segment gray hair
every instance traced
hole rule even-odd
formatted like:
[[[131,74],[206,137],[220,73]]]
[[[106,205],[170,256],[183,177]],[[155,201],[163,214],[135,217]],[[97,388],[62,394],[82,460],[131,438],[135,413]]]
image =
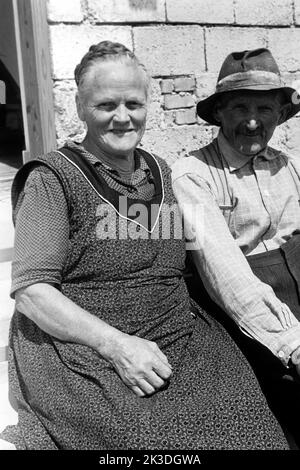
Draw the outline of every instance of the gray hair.
[[[145,67],[138,59],[132,51],[122,44],[117,42],[105,41],[100,42],[100,43],[90,46],[89,50],[83,57],[80,63],[76,67],[74,71],[75,81],[79,89],[83,81],[85,75],[91,66],[95,63],[99,61],[103,61],[128,59],[132,61],[137,67],[141,68],[144,73],[145,77],[145,83],[148,95],[148,93],[150,86],[150,77]]]

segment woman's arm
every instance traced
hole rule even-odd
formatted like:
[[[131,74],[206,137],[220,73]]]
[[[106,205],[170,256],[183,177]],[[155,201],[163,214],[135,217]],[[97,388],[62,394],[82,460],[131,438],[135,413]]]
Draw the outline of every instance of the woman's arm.
[[[42,330],[60,340],[82,344],[92,348],[112,365],[123,381],[135,394],[141,397],[153,393],[163,386],[170,377],[172,372],[166,356],[161,352],[156,343],[134,336],[123,333],[80,307],[51,285],[44,283],[37,283],[18,290],[15,295],[16,303],[16,309],[37,324]]]
[[[150,394],[164,385],[172,373],[166,357],[153,342],[125,334],[81,308],[61,293],[54,285],[60,285],[63,268],[69,251],[69,228],[68,209],[63,189],[58,179],[52,171],[43,167],[31,171],[15,212],[16,220],[14,259],[12,265],[12,286],[11,293],[16,299],[17,310],[33,321],[44,331],[60,340],[84,344],[94,349],[104,358],[111,363],[126,385],[139,396]]]

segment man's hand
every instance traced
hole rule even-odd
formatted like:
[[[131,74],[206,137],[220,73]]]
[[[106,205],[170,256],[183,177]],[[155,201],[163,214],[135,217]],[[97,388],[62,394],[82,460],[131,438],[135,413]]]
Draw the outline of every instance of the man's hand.
[[[118,336],[117,340],[109,349],[105,355],[107,360],[111,363],[123,381],[134,393],[140,397],[151,395],[160,389],[165,386],[172,374],[172,369],[167,358],[161,351],[156,343],[135,336],[131,336],[123,333]]]
[[[294,364],[297,372],[300,377],[300,346],[292,353],[291,358],[292,363]]]

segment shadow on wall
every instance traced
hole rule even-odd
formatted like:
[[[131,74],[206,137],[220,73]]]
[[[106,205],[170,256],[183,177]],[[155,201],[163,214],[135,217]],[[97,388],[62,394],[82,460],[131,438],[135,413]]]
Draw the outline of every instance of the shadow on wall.
[[[144,9],[149,10],[156,10],[157,6],[157,0],[129,0],[129,6],[133,9],[140,10]]]

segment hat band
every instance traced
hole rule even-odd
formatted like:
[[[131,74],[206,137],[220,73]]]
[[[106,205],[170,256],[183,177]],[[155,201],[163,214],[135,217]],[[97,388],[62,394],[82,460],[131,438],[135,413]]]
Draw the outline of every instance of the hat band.
[[[217,84],[216,88],[216,92],[220,92],[231,91],[237,89],[250,87],[260,89],[270,89],[279,88],[284,86],[280,76],[276,73],[258,70],[251,70],[251,71],[235,73],[228,76],[220,80]]]

